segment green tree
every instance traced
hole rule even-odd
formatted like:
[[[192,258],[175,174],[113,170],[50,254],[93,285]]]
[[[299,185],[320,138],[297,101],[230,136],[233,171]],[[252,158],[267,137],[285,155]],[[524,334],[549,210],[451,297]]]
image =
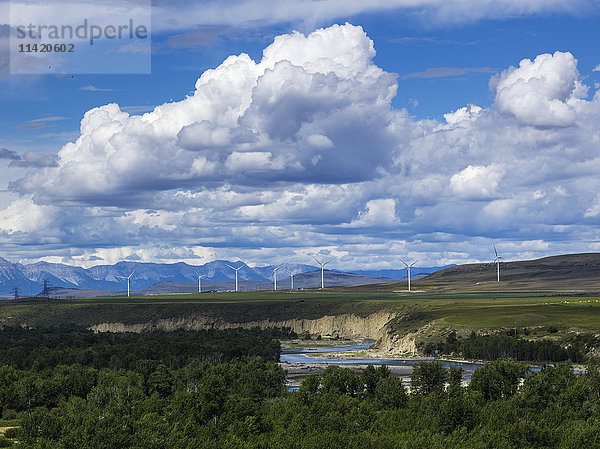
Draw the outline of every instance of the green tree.
[[[345,394],[355,397],[358,392],[362,392],[363,388],[359,377],[349,368],[344,368],[334,365],[330,365],[325,370],[322,376],[322,381],[321,381],[323,392],[333,394]]]
[[[441,393],[444,388],[444,384],[447,374],[447,370],[443,368],[442,363],[433,361],[435,362],[423,362],[413,367],[413,371],[411,377],[411,388],[413,392],[420,394]]]
[[[519,384],[521,380],[526,374],[528,370],[527,366],[521,362],[517,362],[512,359],[498,359],[476,370],[472,376],[469,389],[480,392],[485,400],[495,400],[510,397],[516,393]]]
[[[302,382],[300,386],[299,392],[303,399],[308,399],[312,397],[317,394],[321,381],[321,377],[317,375],[310,375],[305,377]]]
[[[390,376],[382,378],[378,381],[375,391],[375,398],[386,408],[390,407],[395,408],[399,408],[405,406],[407,401],[407,395],[406,390],[400,378]]]

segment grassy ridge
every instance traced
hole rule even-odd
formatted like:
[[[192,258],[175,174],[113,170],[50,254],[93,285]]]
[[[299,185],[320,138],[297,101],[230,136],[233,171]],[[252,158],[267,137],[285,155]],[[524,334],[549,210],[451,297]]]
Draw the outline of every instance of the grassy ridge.
[[[201,315],[228,322],[239,323],[268,319],[275,321],[290,319],[315,319],[323,316],[350,313],[363,316],[382,310],[399,313],[393,328],[402,333],[412,331],[435,320],[442,325],[467,329],[543,326],[557,326],[562,330],[593,332],[600,331],[600,303],[596,296],[574,296],[557,293],[522,292],[421,293],[413,294],[370,291],[358,294],[355,289],[336,289],[323,292],[306,292],[296,293],[274,292],[224,293],[159,296],[134,298],[105,298],[39,301],[5,301],[0,304],[0,323],[33,326],[55,326],[69,323],[86,326],[107,322],[121,322],[127,324],[145,323],[161,319],[175,319]]]
[[[435,272],[423,279],[416,282],[417,286],[429,289],[459,291],[474,291],[496,290],[500,288],[506,291],[555,291],[559,290],[600,291],[600,253],[584,253],[548,257],[534,260],[510,262],[501,262],[500,267],[500,273],[501,283],[496,282],[497,278],[496,265],[492,263],[462,265],[451,267]]]
[[[0,307],[0,322],[8,324],[39,326],[54,326],[68,323],[86,326],[107,322],[121,322],[127,324],[144,323],[158,319],[181,318],[193,315],[207,316],[229,322],[246,322],[266,319],[281,320],[300,318],[315,319],[327,315],[336,315],[348,313],[364,316],[385,308],[380,305],[380,300],[366,297],[354,298],[341,297],[337,294],[309,294],[299,298],[296,294],[267,293],[223,293],[207,295],[178,295],[130,298],[105,298],[60,300],[4,301]]]

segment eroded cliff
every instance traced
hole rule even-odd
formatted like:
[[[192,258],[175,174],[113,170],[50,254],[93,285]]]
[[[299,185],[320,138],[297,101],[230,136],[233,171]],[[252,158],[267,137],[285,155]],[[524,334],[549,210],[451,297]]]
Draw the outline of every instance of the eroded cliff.
[[[254,328],[287,327],[299,334],[307,332],[313,335],[339,337],[368,338],[387,343],[391,341],[389,334],[390,329],[389,324],[396,314],[382,311],[363,317],[352,314],[346,314],[331,316],[326,316],[316,319],[300,319],[272,320],[268,318],[256,321],[240,322],[229,322],[222,319],[216,319],[209,316],[193,315],[177,318],[158,319],[147,323],[126,324],[118,322],[97,324],[89,328],[96,332],[140,332],[156,330],[162,330],[171,331],[181,329],[190,330],[244,328]]]

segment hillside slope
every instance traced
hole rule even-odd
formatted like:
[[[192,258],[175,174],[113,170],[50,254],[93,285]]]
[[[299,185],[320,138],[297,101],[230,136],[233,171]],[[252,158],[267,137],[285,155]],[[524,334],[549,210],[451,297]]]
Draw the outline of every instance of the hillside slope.
[[[566,290],[582,290],[593,291],[600,290],[600,253],[583,253],[548,257],[529,261],[500,262],[500,283],[497,282],[496,265],[492,263],[463,265],[451,267],[435,272],[415,283],[420,287],[435,287],[447,289],[466,289],[479,290],[504,289]]]

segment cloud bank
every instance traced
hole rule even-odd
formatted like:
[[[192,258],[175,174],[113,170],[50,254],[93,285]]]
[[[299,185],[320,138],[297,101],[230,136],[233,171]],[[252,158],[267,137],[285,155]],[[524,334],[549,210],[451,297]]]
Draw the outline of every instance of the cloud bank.
[[[581,14],[598,7],[592,0],[462,0],[457,1],[439,0],[377,0],[366,2],[357,2],[353,0],[324,0],[318,1],[272,0],[224,0],[226,1],[182,2],[156,2],[153,7],[157,20],[153,20],[153,27],[163,30],[172,30],[178,28],[184,28],[198,24],[209,25],[246,25],[255,23],[268,24],[287,22],[296,23],[317,24],[363,13],[372,13],[399,10],[405,14],[428,25],[471,22],[484,19],[500,19],[551,13]]]
[[[163,104],[143,115],[130,115],[115,103],[92,109],[82,118],[79,138],[60,149],[56,159],[42,161],[30,156],[31,172],[10,187],[20,197],[1,212],[0,228],[5,244],[17,257],[37,246],[46,256],[72,262],[135,256],[143,260],[166,260],[169,253],[185,260],[219,257],[238,257],[260,263],[306,258],[313,254],[326,255],[345,267],[391,267],[398,256],[418,258],[425,266],[485,259],[493,237],[507,259],[599,249],[598,215],[600,95],[586,86],[571,52],[536,55],[492,77],[490,84],[495,101],[488,109],[470,104],[444,115],[445,121],[414,120],[405,109],[395,109],[391,103],[400,81],[374,64],[375,47],[362,28],[347,24],[317,30],[307,36],[297,32],[276,37],[257,62],[245,54],[230,56],[219,66],[200,75],[192,94],[182,100]]]

